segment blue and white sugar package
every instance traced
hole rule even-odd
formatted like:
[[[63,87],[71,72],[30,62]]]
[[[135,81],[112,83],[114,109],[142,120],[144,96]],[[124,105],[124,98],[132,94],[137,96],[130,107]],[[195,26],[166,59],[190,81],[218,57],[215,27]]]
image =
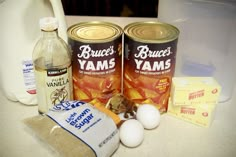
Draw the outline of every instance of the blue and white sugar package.
[[[55,106],[45,115],[40,115],[33,117],[25,119],[24,122],[27,126],[33,130],[37,136],[45,142],[52,146],[60,155],[68,157],[74,156],[81,157],[108,157],[112,155],[119,146],[120,142],[118,129],[116,125],[111,118],[104,113],[98,110],[93,106],[88,103],[83,102],[79,101],[65,101]]]

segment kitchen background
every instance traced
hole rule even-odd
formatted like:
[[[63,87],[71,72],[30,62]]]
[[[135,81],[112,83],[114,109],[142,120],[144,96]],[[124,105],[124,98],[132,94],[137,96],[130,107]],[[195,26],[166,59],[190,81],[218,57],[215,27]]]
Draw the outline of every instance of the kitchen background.
[[[62,0],[62,2],[64,9],[66,15],[74,15],[101,16],[113,16],[132,17],[157,17],[158,11],[158,0],[144,0],[146,1],[140,0]]]

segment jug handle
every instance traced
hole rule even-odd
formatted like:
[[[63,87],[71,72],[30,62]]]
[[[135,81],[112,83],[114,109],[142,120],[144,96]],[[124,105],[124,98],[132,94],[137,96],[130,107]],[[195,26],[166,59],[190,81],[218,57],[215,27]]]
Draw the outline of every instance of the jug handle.
[[[58,19],[59,23],[59,30],[58,32],[60,37],[67,43],[68,43],[67,30],[67,26],[65,17],[63,8],[61,0],[50,0],[50,2],[52,6],[54,13],[55,17]]]

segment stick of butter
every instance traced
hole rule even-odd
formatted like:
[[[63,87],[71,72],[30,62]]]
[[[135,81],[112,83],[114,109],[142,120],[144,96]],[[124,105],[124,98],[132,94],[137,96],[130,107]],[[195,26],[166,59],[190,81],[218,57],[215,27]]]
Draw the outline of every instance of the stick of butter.
[[[178,106],[174,106],[169,98],[168,110],[167,112],[168,114],[180,119],[197,125],[205,127],[209,127],[211,124],[214,118],[216,105],[214,104],[200,104],[196,105]]]
[[[217,104],[219,96],[221,89],[220,85],[217,82],[213,77],[175,77],[173,78],[172,79],[172,83],[171,92],[170,94],[172,103],[176,106],[187,105],[207,104]]]

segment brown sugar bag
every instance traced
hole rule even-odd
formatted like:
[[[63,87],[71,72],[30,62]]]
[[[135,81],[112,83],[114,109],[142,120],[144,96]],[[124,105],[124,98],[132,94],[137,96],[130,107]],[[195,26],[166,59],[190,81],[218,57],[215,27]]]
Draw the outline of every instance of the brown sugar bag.
[[[94,157],[98,156],[104,157],[108,157],[112,155],[118,147],[120,142],[118,130],[115,124],[112,119],[105,114],[96,109],[95,107],[87,103],[82,102],[78,101],[66,101],[57,105],[50,111],[45,115],[40,115],[33,117],[25,119],[24,122],[29,128],[31,128],[36,135],[45,142],[52,146],[57,152],[63,156],[68,157]]]

